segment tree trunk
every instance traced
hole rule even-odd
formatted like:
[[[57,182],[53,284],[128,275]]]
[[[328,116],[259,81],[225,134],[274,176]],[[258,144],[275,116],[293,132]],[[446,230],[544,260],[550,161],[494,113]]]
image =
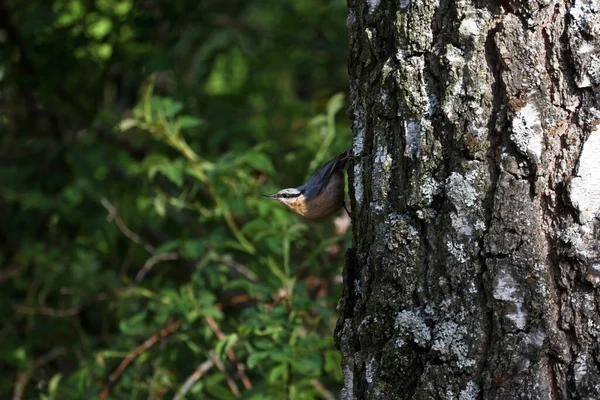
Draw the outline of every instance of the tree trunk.
[[[506,0],[498,4],[489,1],[349,0],[351,109],[354,135],[350,187],[353,215],[353,248],[348,250],[336,340],[343,356],[344,385],[342,399],[477,399],[600,399],[600,91],[600,1],[559,2]]]

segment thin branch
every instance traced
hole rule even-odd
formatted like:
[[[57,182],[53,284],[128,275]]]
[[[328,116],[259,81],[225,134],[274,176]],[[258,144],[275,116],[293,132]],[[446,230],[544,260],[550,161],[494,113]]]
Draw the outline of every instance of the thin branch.
[[[230,268],[235,269],[239,273],[245,277],[250,281],[256,284],[259,280],[258,276],[244,265],[238,262],[229,256],[225,256],[220,259],[221,263]]]
[[[177,393],[172,400],[182,400],[187,393],[200,378],[212,368],[215,364],[213,360],[207,360],[200,365],[193,374],[188,377]]]
[[[18,313],[30,315],[38,315],[54,317],[61,318],[67,318],[72,317],[80,313],[82,307],[78,306],[72,307],[68,309],[57,309],[46,307],[34,307],[28,306],[14,305],[13,307]]]
[[[211,350],[210,355],[211,360],[212,360],[219,370],[225,377],[228,385],[232,393],[236,397],[240,397],[240,392],[235,382],[227,373],[224,365],[215,352]]]
[[[14,267],[12,268],[8,268],[2,271],[0,271],[0,284],[4,283],[10,279],[16,276],[21,272],[21,268],[19,267]]]
[[[158,263],[165,261],[177,260],[180,258],[178,253],[174,252],[170,252],[168,253],[158,254],[151,257],[145,262],[143,266],[136,275],[135,280],[137,282],[141,282],[147,274],[152,268],[152,267]]]
[[[100,393],[99,398],[102,400],[107,400],[110,390],[130,364],[141,354],[160,340],[166,337],[180,328],[181,324],[179,321],[174,321],[157,333],[153,335],[142,344],[135,349],[126,356],[116,369],[109,377],[109,381]]]
[[[254,387],[245,373],[245,368],[243,364],[238,361],[236,356],[232,349],[228,349],[226,353],[229,360],[235,366],[238,378],[241,380],[244,386],[247,390],[251,390]],[[205,319],[209,325],[209,326],[218,339],[222,340],[225,336],[214,318],[210,316],[206,316]]]
[[[139,235],[129,229],[120,216],[115,206],[111,203],[103,196],[100,201],[109,213],[108,220],[114,220],[117,226],[121,231],[124,235],[137,244],[143,247],[147,252],[151,254],[154,252],[155,248],[151,245],[143,240]]]
[[[49,352],[35,360],[32,365],[23,372],[18,372],[13,395],[13,400],[19,400],[23,399],[24,392],[27,385],[34,371],[46,364],[52,361],[65,353],[65,348],[59,348]]]
[[[320,392],[323,397],[327,400],[334,400],[336,399],[334,395],[319,381],[315,379],[311,381],[311,385],[318,391]]]

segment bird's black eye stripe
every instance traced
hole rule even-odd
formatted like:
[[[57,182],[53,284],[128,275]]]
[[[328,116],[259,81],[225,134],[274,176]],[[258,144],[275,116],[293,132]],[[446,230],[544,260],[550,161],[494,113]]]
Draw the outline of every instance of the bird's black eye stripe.
[[[288,198],[292,198],[297,197],[297,194],[284,193],[279,195],[281,196],[279,197]]]

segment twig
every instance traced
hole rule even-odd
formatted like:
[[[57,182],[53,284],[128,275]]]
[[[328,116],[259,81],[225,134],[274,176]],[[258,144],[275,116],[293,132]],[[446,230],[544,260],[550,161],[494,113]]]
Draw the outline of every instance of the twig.
[[[180,328],[181,324],[179,321],[174,321],[157,333],[153,335],[142,344],[127,355],[112,374],[110,374],[108,382],[100,393],[99,398],[103,400],[107,399],[111,388],[115,384],[122,374],[127,368],[131,362],[135,360],[138,356],[159,341],[160,339],[164,338]]]
[[[214,366],[214,360],[207,360],[199,365],[199,366],[192,375],[189,376],[174,397],[173,400],[182,400],[188,392],[198,380]]]
[[[209,354],[211,359],[217,367],[221,373],[225,376],[227,383],[231,391],[235,397],[240,397],[240,392],[234,380],[230,378],[225,369],[224,365],[215,352],[211,350],[210,354]]]
[[[67,309],[55,309],[47,307],[39,307],[39,308],[28,306],[14,305],[13,308],[18,312],[22,314],[33,315],[40,315],[61,318],[66,318],[74,316],[78,314],[81,310],[82,306],[77,306]]]
[[[235,366],[237,373],[238,378],[241,380],[244,386],[247,390],[251,390],[253,388],[252,384],[249,379],[245,373],[245,368],[243,364],[238,361],[236,356],[232,349],[228,349],[226,353],[229,360]],[[215,319],[210,316],[206,316],[205,319],[209,325],[209,326],[218,339],[222,340],[225,336],[218,325]]]
[[[143,240],[139,235],[129,229],[120,216],[115,206],[111,203],[103,196],[100,201],[109,213],[108,221],[114,220],[117,226],[121,231],[124,235],[137,244],[144,247],[147,252],[152,254],[154,252],[155,248],[151,245]]]
[[[323,397],[327,400],[334,400],[336,399],[334,395],[319,381],[315,379],[311,381],[311,385],[318,391],[320,392]]]
[[[180,258],[178,253],[174,252],[164,253],[155,255],[151,257],[145,262],[143,266],[136,275],[135,280],[137,282],[141,282],[147,274],[152,268],[155,265],[160,262],[166,261],[177,260]]]
[[[228,256],[220,258],[220,262],[226,266],[234,269],[253,283],[257,283],[259,280],[258,276],[252,271],[242,264],[236,261],[232,258]]]
[[[5,271],[0,271],[0,284],[2,284],[15,276],[19,273],[21,268],[17,267],[12,267],[14,268],[10,268],[3,270]]]
[[[27,385],[32,375],[35,370],[52,361],[66,352],[64,348],[59,348],[49,352],[35,360],[29,368],[23,372],[18,372],[13,395],[13,400],[20,400],[22,399]]]

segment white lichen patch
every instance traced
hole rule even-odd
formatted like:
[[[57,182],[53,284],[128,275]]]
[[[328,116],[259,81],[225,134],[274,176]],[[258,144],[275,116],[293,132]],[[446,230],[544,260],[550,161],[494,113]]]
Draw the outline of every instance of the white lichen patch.
[[[588,374],[587,361],[588,354],[581,352],[577,357],[574,363],[573,362],[574,379],[576,383],[580,382]]]
[[[579,226],[572,226],[560,232],[559,239],[565,243],[570,244],[577,254],[584,259],[589,258],[593,259],[599,255],[596,248],[597,243],[597,239],[595,239],[593,229],[588,225],[581,225]]]
[[[386,200],[389,192],[389,185],[391,176],[392,158],[386,146],[378,144],[376,149],[373,166],[372,186],[376,191],[374,195],[374,200],[377,202]]]
[[[597,55],[592,55],[590,58],[590,63],[588,67],[587,73],[591,78],[594,84],[596,85],[600,84],[600,59]]]
[[[465,248],[465,244],[461,243],[456,243],[450,238],[446,243],[447,250],[458,262],[462,264],[468,262],[469,258],[468,254]]]
[[[346,23],[346,27],[349,28],[355,23],[356,19],[354,12],[352,9],[350,9],[348,15]]]
[[[412,336],[414,343],[421,347],[426,347],[427,343],[431,340],[431,332],[429,327],[425,323],[424,319],[416,311],[412,311],[404,310],[406,311],[399,312],[396,317],[394,327],[401,333],[405,335],[408,334]]]
[[[440,193],[442,189],[442,184],[436,180],[431,176],[425,176],[421,181],[419,187],[421,199],[428,205],[432,203],[434,196]]]
[[[517,293],[518,288],[515,281],[513,277],[507,273],[506,273],[498,278],[496,285],[493,292],[493,297],[498,300],[515,302],[520,301],[521,297]]]
[[[517,328],[521,330],[525,328],[526,324],[527,317],[527,313],[523,311],[523,303],[519,301],[515,303],[516,307],[516,312],[514,313],[507,314],[507,318],[512,321]]]
[[[536,108],[532,103],[529,103],[517,112],[512,122],[512,131],[510,137],[520,151],[526,155],[532,154],[536,156],[538,161],[541,158],[543,137],[543,129],[541,125],[540,115]]]
[[[460,392],[459,396],[459,400],[476,400],[479,398],[480,388],[478,384],[470,380],[467,384],[465,389]]]
[[[362,155],[364,148],[364,141],[366,130],[366,115],[365,111],[363,107],[357,105],[353,109],[353,130],[355,133],[353,140],[353,153],[356,157]]]
[[[509,273],[505,272],[498,276],[493,292],[493,297],[498,300],[514,303],[515,312],[506,314],[506,318],[513,323],[517,329],[522,330],[525,328],[527,320],[527,314],[524,310],[523,305],[524,300],[514,279]]]
[[[586,224],[595,217],[600,218],[600,124],[591,133],[584,145],[579,160],[579,166],[576,177],[573,178],[571,182],[570,197],[573,204],[578,208],[581,222]]]
[[[461,104],[454,100],[464,95],[463,80],[463,71],[465,63],[465,59],[461,50],[451,45],[447,45],[444,57],[448,66],[448,75],[446,91],[441,109],[452,122],[458,114],[459,110],[455,108]]]
[[[459,35],[465,38],[475,38],[480,34],[482,27],[479,23],[479,21],[473,18],[465,18],[461,23],[459,27]]]
[[[357,204],[362,204],[364,190],[362,182],[362,168],[360,163],[355,163],[353,171],[354,173],[354,190],[355,200]]]
[[[419,123],[412,119],[405,121],[406,143],[404,154],[409,157],[414,158],[418,158],[420,153],[421,137],[421,129]]]
[[[487,173],[481,163],[475,161],[468,164],[470,169],[463,175],[454,171],[446,181],[446,196],[456,210],[450,214],[452,227],[458,235],[451,235],[446,242],[448,251],[460,262],[464,262],[473,256],[476,249],[473,244],[478,236],[484,232],[485,226],[481,205],[483,201],[480,197],[485,194],[485,188],[487,180]]]
[[[353,397],[353,385],[354,381],[353,372],[352,368],[350,367],[350,363],[348,363],[343,367],[344,385],[342,390],[342,394],[344,398],[348,398],[352,399]]]
[[[380,3],[380,0],[367,0],[367,1],[369,5],[369,14],[374,14],[372,13],[376,10]]]
[[[372,383],[377,370],[378,365],[374,357],[370,355],[369,359],[366,364],[365,372],[365,376],[367,383]]]

